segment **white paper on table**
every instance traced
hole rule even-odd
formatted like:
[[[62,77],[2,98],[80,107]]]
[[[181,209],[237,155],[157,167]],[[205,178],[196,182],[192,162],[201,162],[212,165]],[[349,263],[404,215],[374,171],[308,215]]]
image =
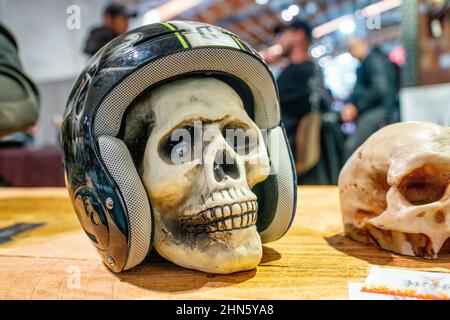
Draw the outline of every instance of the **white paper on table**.
[[[388,268],[372,267],[364,284],[360,289],[360,293],[374,294],[378,294],[382,296],[388,296],[405,299],[450,299],[450,273],[430,272]]]

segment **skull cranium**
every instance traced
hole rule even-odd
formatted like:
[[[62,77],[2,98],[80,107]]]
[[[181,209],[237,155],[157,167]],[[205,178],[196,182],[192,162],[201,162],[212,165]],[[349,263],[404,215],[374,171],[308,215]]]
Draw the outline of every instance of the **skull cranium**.
[[[339,190],[341,207],[346,235],[355,240],[373,243],[384,249],[407,255],[435,259],[444,243],[450,236],[450,129],[433,124],[416,122],[408,122],[391,125],[380,130],[369,138],[350,158],[341,172],[339,180]]]
[[[124,140],[132,151],[134,146],[142,151],[142,159],[136,161],[153,210],[155,222],[154,246],[160,255],[181,266],[213,273],[228,273],[255,268],[262,255],[262,244],[255,225],[257,217],[257,196],[250,190],[254,185],[264,180],[269,172],[268,155],[259,129],[249,117],[238,94],[226,83],[214,78],[186,78],[165,84],[145,95],[138,101],[127,116]],[[253,135],[253,139],[244,139],[244,145],[235,144],[224,136],[228,129],[240,129]],[[137,138],[141,130],[150,132],[146,141]],[[180,133],[190,133],[186,139],[179,140]],[[195,136],[196,129],[200,131],[200,138]]]

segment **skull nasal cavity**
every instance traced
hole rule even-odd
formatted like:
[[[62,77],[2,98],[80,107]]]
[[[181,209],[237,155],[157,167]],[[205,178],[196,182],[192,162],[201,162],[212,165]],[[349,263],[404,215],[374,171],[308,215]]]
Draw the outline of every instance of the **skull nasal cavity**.
[[[220,182],[229,177],[233,179],[238,179],[240,175],[239,173],[239,169],[237,165],[236,160],[230,153],[223,151],[218,151],[216,154],[213,166],[213,171],[216,182]]]

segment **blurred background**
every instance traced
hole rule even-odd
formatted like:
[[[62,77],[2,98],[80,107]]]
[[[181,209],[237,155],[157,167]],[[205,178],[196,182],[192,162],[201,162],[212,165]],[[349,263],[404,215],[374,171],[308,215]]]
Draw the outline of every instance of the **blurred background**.
[[[450,0],[318,0],[314,1],[298,0],[126,0],[113,2],[105,0],[0,0],[0,22],[15,39],[21,64],[20,72],[37,88],[33,90],[41,103],[37,122],[13,134],[5,135],[0,143],[0,186],[63,186],[59,144],[59,128],[68,95],[77,76],[101,40],[122,33],[120,28],[131,29],[145,24],[168,20],[196,20],[220,26],[238,35],[256,49],[269,63],[275,77],[279,78],[290,64],[297,64],[282,48],[283,34],[297,20],[310,25],[312,37],[307,44],[308,59],[321,73],[321,84],[328,95],[326,110],[321,110],[320,140],[299,146],[311,154],[319,154],[313,159],[303,159],[297,168],[300,178],[320,164],[321,168],[311,180],[311,184],[335,184],[339,170],[345,160],[344,141],[358,129],[358,117],[342,113],[348,104],[359,106],[353,97],[358,79],[358,70],[368,53],[359,58],[350,52],[352,39],[366,42],[369,51],[376,47],[395,67],[399,90],[393,93],[398,101],[398,117],[395,121],[422,120],[450,126]],[[118,13],[127,19],[114,27],[108,26],[107,14],[114,16]],[[303,134],[314,135],[314,120],[310,121]],[[299,133],[295,131],[294,141]]]

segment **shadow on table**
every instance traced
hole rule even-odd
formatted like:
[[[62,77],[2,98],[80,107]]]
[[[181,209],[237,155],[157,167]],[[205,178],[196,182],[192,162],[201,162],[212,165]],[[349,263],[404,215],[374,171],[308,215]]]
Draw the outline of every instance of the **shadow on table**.
[[[155,250],[148,256],[148,261],[132,269],[132,270],[114,275],[122,281],[126,282],[146,290],[164,292],[183,292],[195,290],[206,286],[211,287],[222,287],[231,286],[252,279],[256,274],[256,269],[226,275],[210,274],[183,268],[172,263],[157,254]],[[263,246],[263,255],[261,264],[278,260],[282,257],[277,251],[269,247]]]
[[[450,268],[450,238],[443,246],[439,255],[439,259],[432,260],[416,257],[405,256],[380,249],[373,244],[361,243],[346,237],[342,234],[337,234],[325,238],[329,245],[339,251],[350,256],[363,260],[375,265],[392,265],[395,259],[396,266],[403,266],[407,267],[413,263],[417,265],[417,267],[441,267]]]
[[[263,246],[263,256],[261,260],[260,265],[279,260],[281,259],[281,254],[277,251],[269,247]]]

